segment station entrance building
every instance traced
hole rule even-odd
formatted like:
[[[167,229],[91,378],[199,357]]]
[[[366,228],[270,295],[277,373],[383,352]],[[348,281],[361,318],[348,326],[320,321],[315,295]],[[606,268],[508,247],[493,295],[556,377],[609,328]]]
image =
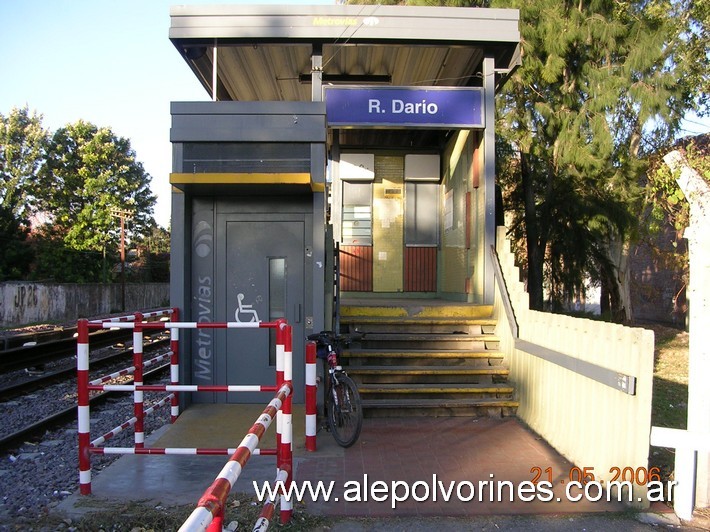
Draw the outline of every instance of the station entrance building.
[[[303,400],[303,339],[310,332],[333,328],[334,293],[372,299],[425,298],[492,305],[494,282],[488,250],[495,242],[496,212],[494,130],[495,93],[521,61],[518,10],[360,5],[306,6],[176,6],[171,9],[170,40],[213,99],[206,102],[172,102],[171,141],[173,145],[172,206],[171,303],[180,309],[182,321],[241,321],[287,319],[294,327],[294,374],[297,402]],[[224,331],[201,329],[185,340],[181,382],[196,384],[249,383],[271,381],[274,361],[267,355],[269,339],[258,331],[242,331],[232,337]],[[220,402],[245,401],[244,397],[199,395],[194,401]],[[334,264],[340,272],[338,286],[334,288]]]

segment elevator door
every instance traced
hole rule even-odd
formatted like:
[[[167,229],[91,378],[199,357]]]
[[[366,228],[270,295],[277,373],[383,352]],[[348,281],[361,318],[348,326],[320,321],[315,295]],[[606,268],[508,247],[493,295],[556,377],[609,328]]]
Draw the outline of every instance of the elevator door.
[[[245,323],[260,321],[268,323],[284,317],[293,328],[293,358],[295,401],[302,401],[303,368],[304,256],[304,220],[286,219],[245,220],[223,214],[220,226],[224,232],[225,247],[223,256],[218,258],[218,277],[223,275],[225,291],[220,297],[217,308],[224,315],[220,319]],[[217,353],[225,353],[225,360],[218,366],[223,368],[226,384],[275,384],[275,329],[228,329],[217,342],[225,347]],[[227,393],[227,402],[235,403],[243,402],[268,404],[273,393]]]

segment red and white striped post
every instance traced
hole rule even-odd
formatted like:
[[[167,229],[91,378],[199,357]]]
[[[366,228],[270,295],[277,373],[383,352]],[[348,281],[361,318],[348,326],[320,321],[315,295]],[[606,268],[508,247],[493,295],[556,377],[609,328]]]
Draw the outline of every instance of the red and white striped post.
[[[284,469],[287,474],[287,478],[284,483],[285,489],[289,490],[290,485],[293,480],[292,461],[292,394],[289,394],[284,401],[282,409],[282,433],[280,449],[281,459],[281,465],[278,469]],[[293,387],[292,336],[292,327],[284,322],[279,324],[279,328],[283,330],[284,352],[284,381]],[[280,501],[280,519],[282,524],[286,524],[290,521],[293,511],[292,501],[283,496]]]
[[[306,417],[305,421],[306,447],[306,451],[316,451],[317,447],[316,435],[317,431],[317,350],[316,343],[309,340],[306,344],[306,349],[305,356],[306,360],[305,381],[305,409]]]
[[[276,493],[275,497],[267,500],[263,507],[259,517],[254,526],[251,532],[266,532],[274,516],[276,506],[280,501],[281,497],[281,493]],[[274,485],[278,485],[279,482],[284,483],[287,481],[288,475],[285,470],[278,470]]]
[[[275,325],[275,334],[276,340],[275,344],[276,356],[276,385],[277,389],[283,385],[284,381],[284,368],[285,346],[284,335],[282,325],[285,320],[276,320]],[[277,452],[276,463],[277,471],[281,469],[283,457],[282,452],[283,413],[280,408],[276,415],[276,446]]]
[[[85,495],[91,494],[91,476],[90,453],[90,415],[88,382],[89,384],[89,336],[88,319],[79,319],[77,325],[77,384],[78,406],[77,416],[78,422],[79,464],[79,474],[80,494]]]
[[[171,384],[175,385],[179,384],[179,329],[175,328],[170,328],[170,341],[171,357],[170,368]],[[179,415],[179,398],[178,393],[173,393],[171,404],[171,423],[174,423],[177,419]],[[179,320],[179,309],[176,307],[172,309],[171,321],[178,322]]]
[[[133,354],[134,376],[134,386],[143,386],[143,329],[141,324],[143,320],[143,316],[140,312],[136,312],[133,330]],[[134,440],[136,448],[144,448],[144,391],[136,389],[134,392],[134,414],[136,421],[134,428]]]

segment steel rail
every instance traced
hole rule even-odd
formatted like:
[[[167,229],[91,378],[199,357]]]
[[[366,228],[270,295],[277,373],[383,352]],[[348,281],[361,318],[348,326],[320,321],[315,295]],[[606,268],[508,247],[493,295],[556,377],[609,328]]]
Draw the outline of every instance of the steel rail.
[[[47,372],[28,380],[0,388],[0,399],[5,400],[36,390],[44,386],[58,381],[69,376],[76,376],[76,364],[72,357],[66,357],[71,363],[65,368]],[[129,348],[104,356],[92,358],[92,368],[97,369],[113,363],[118,360],[130,356],[133,350]],[[161,346],[169,343],[170,339],[166,337],[145,344],[145,347],[152,350]]]
[[[61,424],[72,421],[76,422],[77,410],[77,406],[75,405],[58,411],[21,429],[0,438],[0,450],[4,451],[19,446],[29,437],[33,437]],[[108,391],[99,393],[90,398],[90,404],[93,406],[101,404],[113,396],[122,393]],[[150,378],[157,377],[159,373],[170,366],[169,362],[144,373],[144,378]]]

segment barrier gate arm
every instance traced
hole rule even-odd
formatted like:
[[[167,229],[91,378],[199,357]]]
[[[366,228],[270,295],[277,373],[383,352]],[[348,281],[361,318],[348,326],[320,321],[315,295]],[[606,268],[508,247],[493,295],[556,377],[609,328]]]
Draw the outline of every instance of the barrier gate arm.
[[[229,492],[238,478],[264,433],[271,424],[285,401],[290,397],[292,390],[292,382],[286,381],[275,397],[267,406],[248,432],[235,452],[211,485],[204,493],[200,499],[197,507],[179,529],[179,532],[206,531],[214,519],[223,516],[224,508]]]

